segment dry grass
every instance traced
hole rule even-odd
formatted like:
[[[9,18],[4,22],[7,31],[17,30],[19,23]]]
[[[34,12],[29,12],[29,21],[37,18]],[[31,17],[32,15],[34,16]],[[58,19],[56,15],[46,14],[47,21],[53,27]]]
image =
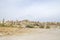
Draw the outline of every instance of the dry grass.
[[[31,31],[30,30],[26,28],[21,28],[9,27],[0,27],[0,36],[3,35],[16,35],[24,33]]]
[[[23,28],[11,27],[0,27],[0,36],[4,36],[11,35],[23,35],[27,33],[27,34],[34,33],[32,32],[36,33],[40,32],[41,33],[45,31],[49,31],[51,29],[47,29],[35,28]]]

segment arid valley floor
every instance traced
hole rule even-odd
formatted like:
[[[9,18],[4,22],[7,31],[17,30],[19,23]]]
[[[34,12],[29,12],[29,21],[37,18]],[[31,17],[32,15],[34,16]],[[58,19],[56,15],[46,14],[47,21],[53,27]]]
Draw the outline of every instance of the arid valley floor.
[[[0,28],[0,40],[60,40],[60,29],[46,29],[34,28],[21,28],[23,29],[17,28],[7,28],[3,29],[5,28]],[[10,31],[9,32],[9,30],[10,30]],[[18,30],[19,30],[19,31],[18,32]],[[5,32],[2,32],[3,31]]]

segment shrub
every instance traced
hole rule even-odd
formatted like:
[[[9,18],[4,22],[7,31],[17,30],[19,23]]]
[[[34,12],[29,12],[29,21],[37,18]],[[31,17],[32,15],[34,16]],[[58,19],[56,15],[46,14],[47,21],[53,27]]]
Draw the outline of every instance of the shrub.
[[[39,28],[44,28],[44,26],[40,26]]]
[[[49,29],[51,27],[48,26],[45,28]]]
[[[34,26],[32,25],[28,25],[25,27],[30,28],[34,28]]]

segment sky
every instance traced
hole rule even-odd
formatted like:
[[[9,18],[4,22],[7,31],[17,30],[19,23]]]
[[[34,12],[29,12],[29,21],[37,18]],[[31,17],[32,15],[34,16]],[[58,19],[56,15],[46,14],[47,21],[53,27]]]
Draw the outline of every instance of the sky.
[[[60,22],[60,0],[0,0],[0,19],[1,21],[4,17],[5,20],[22,20],[26,19],[36,21],[49,21],[50,22],[51,21]]]

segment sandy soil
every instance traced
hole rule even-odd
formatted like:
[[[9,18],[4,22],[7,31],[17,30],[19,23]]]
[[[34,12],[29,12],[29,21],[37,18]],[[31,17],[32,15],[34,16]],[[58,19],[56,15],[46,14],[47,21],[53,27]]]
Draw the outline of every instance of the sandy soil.
[[[27,29],[23,29],[27,32],[25,32],[23,33],[18,35],[14,35],[4,36],[0,36],[0,40],[60,40],[60,29],[42,29],[36,28],[38,29],[28,29],[26,30],[30,30],[28,31],[25,30]]]

